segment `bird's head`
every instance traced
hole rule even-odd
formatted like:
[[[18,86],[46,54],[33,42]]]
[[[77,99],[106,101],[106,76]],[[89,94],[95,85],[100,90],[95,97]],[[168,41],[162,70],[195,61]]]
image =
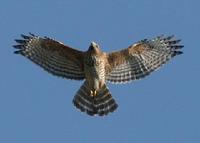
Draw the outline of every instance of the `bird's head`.
[[[93,52],[96,53],[100,52],[101,50],[100,51],[100,46],[96,43],[95,42],[91,42],[91,43],[88,50],[89,51],[93,53]]]

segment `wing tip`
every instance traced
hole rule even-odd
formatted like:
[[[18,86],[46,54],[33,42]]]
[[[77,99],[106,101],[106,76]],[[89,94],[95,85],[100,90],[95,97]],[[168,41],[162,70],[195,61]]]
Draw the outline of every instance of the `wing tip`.
[[[12,47],[16,49],[22,49],[23,46],[21,45],[13,45]]]
[[[30,36],[24,34],[20,34],[20,36],[23,38],[19,39],[15,39],[14,41],[16,42],[16,45],[11,46],[16,49],[21,49],[18,51],[13,52],[17,54],[20,53],[21,53],[21,52],[25,47],[26,45],[35,35],[29,32],[29,34]]]
[[[26,42],[26,40],[22,39],[15,39],[15,42],[19,44],[25,44]]]
[[[22,54],[22,50],[16,50],[18,51],[14,51],[14,54]]]
[[[183,51],[174,51],[173,50],[172,57],[183,54]]]

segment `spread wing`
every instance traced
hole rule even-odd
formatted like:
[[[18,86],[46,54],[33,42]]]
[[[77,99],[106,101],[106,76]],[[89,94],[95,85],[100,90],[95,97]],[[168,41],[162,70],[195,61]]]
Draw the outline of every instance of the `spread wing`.
[[[114,52],[107,54],[107,58],[108,62],[106,69],[107,73],[106,79],[108,82],[115,83],[126,83],[126,82],[142,78],[148,75],[152,72],[157,69],[164,64],[173,57],[182,53],[183,52],[179,50],[184,46],[179,44],[180,40],[176,40],[173,35],[168,37],[162,36],[160,36],[148,41],[147,39],[141,41],[127,48],[120,51]]]
[[[32,61],[33,62],[40,66],[47,71],[52,74],[55,75],[70,79],[75,79],[79,80],[84,79],[83,64],[82,60],[83,58],[83,52],[73,49],[68,46],[66,46],[61,43],[49,38],[45,37],[44,38],[36,36],[32,34],[28,35],[30,36],[22,35],[21,35],[23,39],[18,40],[14,40],[16,41],[18,45],[14,45],[14,49],[15,48],[19,50],[15,51],[16,54],[20,54],[26,57]]]

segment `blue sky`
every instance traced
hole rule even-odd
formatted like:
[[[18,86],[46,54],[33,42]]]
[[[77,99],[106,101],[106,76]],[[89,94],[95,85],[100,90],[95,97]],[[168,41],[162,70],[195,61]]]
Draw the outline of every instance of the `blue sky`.
[[[200,143],[200,91],[199,93],[200,71],[199,55],[200,49],[199,45],[200,29],[199,8],[200,2],[197,0],[154,0],[149,1],[141,0],[103,0],[99,1],[91,0],[33,0],[35,1],[21,0],[16,1],[10,0],[2,0],[0,3],[0,45],[1,49],[0,56],[0,143],[53,143],[57,142],[62,143],[70,142],[79,143],[88,143],[93,142],[98,143],[107,142],[148,143],[146,142],[159,143]],[[52,76],[40,68],[24,58],[18,55],[14,55],[12,45],[15,44],[14,39],[18,38],[21,33],[28,34],[26,33],[31,32],[38,35],[51,37],[80,50],[86,50],[92,40],[100,44],[103,50],[107,52],[127,47],[131,44],[145,38],[151,38],[161,34],[165,34],[169,35],[174,34],[179,38],[181,38],[184,45],[184,54],[175,58],[166,65],[146,78],[142,80],[123,85],[115,85],[109,84],[109,88],[119,105],[119,107],[117,111],[105,117],[91,117],[76,110],[72,104],[72,98],[83,82],[66,80]]]

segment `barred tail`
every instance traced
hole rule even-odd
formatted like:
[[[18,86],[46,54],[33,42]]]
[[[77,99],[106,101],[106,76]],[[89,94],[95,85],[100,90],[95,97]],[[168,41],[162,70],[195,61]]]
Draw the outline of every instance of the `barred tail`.
[[[84,83],[76,94],[73,100],[74,105],[83,112],[86,112],[87,114],[92,116],[95,115],[103,116],[109,114],[107,113],[112,112],[117,109],[118,106],[113,98],[112,98],[111,94],[105,84],[97,93],[97,95],[92,97],[90,94],[90,90],[88,89],[87,82],[84,82]]]

